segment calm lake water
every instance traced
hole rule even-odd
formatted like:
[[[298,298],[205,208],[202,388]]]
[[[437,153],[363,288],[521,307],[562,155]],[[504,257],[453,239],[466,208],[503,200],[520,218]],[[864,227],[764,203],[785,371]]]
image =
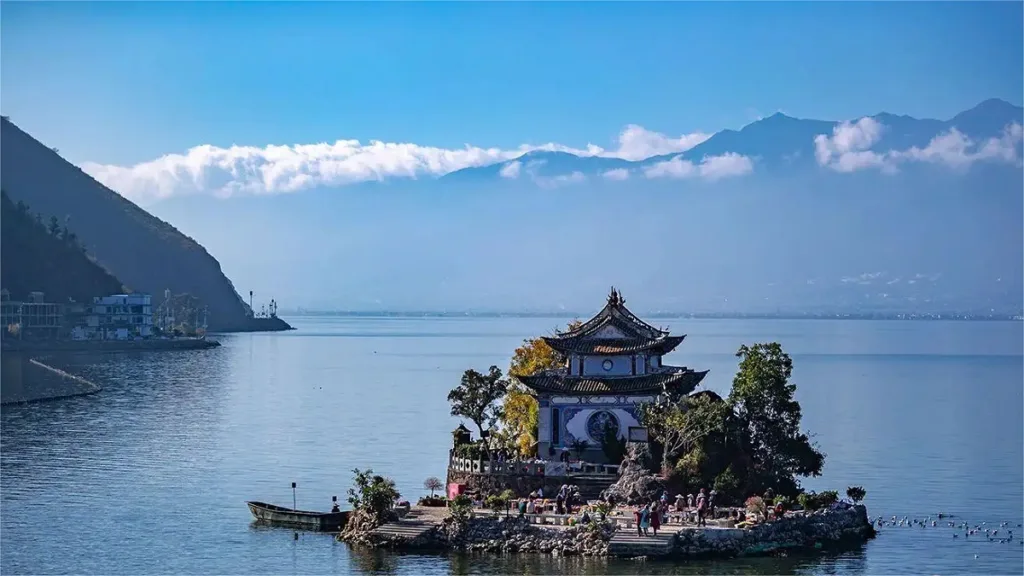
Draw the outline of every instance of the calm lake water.
[[[885,528],[867,545],[839,556],[674,564],[591,561],[539,557],[441,556],[354,552],[328,536],[252,527],[245,499],[291,504],[290,481],[298,482],[298,507],[328,510],[332,494],[343,500],[353,467],[369,467],[393,477],[406,498],[418,498],[425,476],[444,477],[451,431],[458,423],[448,415],[446,395],[466,368],[507,367],[509,355],[524,337],[544,333],[565,322],[553,319],[288,318],[299,329],[286,333],[219,336],[224,346],[210,351],[116,355],[73,362],[74,368],[106,387],[96,396],[5,408],[0,415],[0,572],[7,574],[93,573],[114,574],[269,574],[384,573],[388,574],[591,573],[737,574],[822,573],[1021,574],[1024,570],[1024,546],[953,537],[951,528]],[[678,320],[658,321],[689,337],[670,358],[673,363],[711,371],[703,386],[727,394],[736,366],[735,351],[741,343],[778,340],[795,359],[794,379],[804,411],[804,423],[828,455],[824,475],[804,482],[812,490],[865,485],[870,515],[925,517],[942,511],[973,523],[1024,523],[1024,391],[1024,340],[1021,323],[870,321]]]

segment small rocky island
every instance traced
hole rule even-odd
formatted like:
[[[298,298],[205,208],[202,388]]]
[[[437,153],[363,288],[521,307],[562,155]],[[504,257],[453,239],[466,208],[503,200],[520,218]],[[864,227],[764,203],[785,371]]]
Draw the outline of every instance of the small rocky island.
[[[461,424],[454,432],[446,483],[429,477],[423,486],[431,492],[414,506],[402,501],[391,479],[358,470],[349,497],[354,513],[338,538],[351,544],[380,548],[516,553],[524,552],[605,557],[733,557],[822,550],[862,543],[876,534],[862,501],[867,493],[862,487],[849,487],[843,500],[837,491],[807,492],[797,479],[821,474],[825,456],[800,428],[801,411],[791,383],[792,361],[777,342],[739,347],[739,367],[727,399],[709,390],[694,391],[708,372],[663,364],[661,359],[685,339],[642,321],[628,310],[620,293],[613,288],[603,309],[588,322],[572,322],[567,331],[525,341],[512,357],[509,380],[493,365],[486,374],[470,369],[448,396],[453,414],[476,426],[479,439]]]

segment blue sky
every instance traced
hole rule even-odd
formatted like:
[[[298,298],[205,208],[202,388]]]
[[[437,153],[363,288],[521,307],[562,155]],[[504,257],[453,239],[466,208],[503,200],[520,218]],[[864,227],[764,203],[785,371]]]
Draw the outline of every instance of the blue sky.
[[[994,96],[1019,105],[1024,71],[1021,3],[656,3],[652,4],[340,3],[18,3],[5,3],[2,24],[2,110],[17,123],[76,162],[131,164],[199,145],[312,143],[347,138],[456,147],[466,144],[508,147],[531,141],[609,145],[624,125],[633,123],[668,134],[735,128],[780,109],[794,116],[839,120],[884,111],[943,119]]]

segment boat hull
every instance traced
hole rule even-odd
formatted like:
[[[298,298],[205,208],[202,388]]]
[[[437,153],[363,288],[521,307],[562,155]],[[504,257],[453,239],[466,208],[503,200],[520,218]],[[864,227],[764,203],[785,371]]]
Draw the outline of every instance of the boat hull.
[[[255,520],[262,524],[314,531],[340,531],[347,521],[349,512],[345,511],[333,513],[326,513],[295,510],[260,502],[250,501],[246,503]]]

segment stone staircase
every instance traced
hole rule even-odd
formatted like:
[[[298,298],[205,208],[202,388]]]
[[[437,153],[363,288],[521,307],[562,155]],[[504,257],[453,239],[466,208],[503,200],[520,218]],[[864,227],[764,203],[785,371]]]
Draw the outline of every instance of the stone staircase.
[[[373,530],[371,534],[379,538],[394,541],[410,542],[422,536],[435,527],[439,525],[442,516],[422,509],[412,508],[408,513],[397,521],[384,524]]]
[[[620,529],[616,531],[609,543],[608,553],[613,556],[624,557],[649,556],[664,556],[669,554],[672,548],[672,541],[675,536],[674,532],[661,533],[657,536],[638,536],[635,529]]]
[[[570,482],[578,486],[580,492],[580,496],[585,500],[595,500],[599,498],[602,491],[609,487],[617,478],[613,476],[605,475],[576,475],[571,478]]]

